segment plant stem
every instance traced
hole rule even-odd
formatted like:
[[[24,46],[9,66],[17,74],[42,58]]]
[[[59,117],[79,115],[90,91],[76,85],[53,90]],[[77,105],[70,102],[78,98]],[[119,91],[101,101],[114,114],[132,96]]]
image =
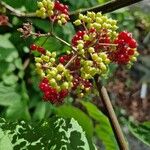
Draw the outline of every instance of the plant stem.
[[[118,9],[125,7],[138,2],[143,0],[112,0],[112,1],[105,3],[101,5],[95,6],[90,8],[82,9],[77,10],[69,13],[70,15],[70,17],[72,17],[80,13],[84,13],[83,14],[87,12],[88,11],[100,12],[105,13],[111,12]],[[15,9],[9,5],[2,1],[1,0],[0,5],[4,7],[14,15],[18,17],[26,17],[30,18],[32,17],[36,18],[37,17],[35,12],[30,13],[26,13],[19,11]]]
[[[4,7],[14,15],[18,17],[30,17],[28,18],[32,17],[36,17],[36,16],[35,12],[31,13],[26,13],[19,11],[15,9],[9,5],[2,1],[1,0],[0,5]]]
[[[110,122],[115,136],[119,147],[120,149],[121,150],[128,150],[128,145],[126,141],[120,126],[118,121],[110,99],[106,89],[103,85],[102,87],[102,85],[98,77],[99,76],[95,76],[95,80],[97,88],[98,89],[99,95],[106,110],[107,114],[108,117]]]
[[[111,12],[118,9],[125,7],[138,2],[143,0],[112,0],[112,1],[105,3],[104,4],[95,6],[90,8],[82,9],[77,10],[73,12],[70,12],[70,15],[71,17],[80,13],[84,14],[88,11],[99,12],[106,13]]]
[[[77,54],[73,56],[68,62],[65,66],[65,68],[69,67],[73,61],[77,56]]]

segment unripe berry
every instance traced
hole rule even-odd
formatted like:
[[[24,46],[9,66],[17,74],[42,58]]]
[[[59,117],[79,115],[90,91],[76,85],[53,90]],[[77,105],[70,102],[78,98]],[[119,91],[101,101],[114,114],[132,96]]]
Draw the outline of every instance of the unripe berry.
[[[93,47],[89,47],[88,50],[89,53],[94,53],[95,51]]]
[[[83,20],[84,16],[83,14],[79,14],[79,19],[82,20]]]
[[[98,58],[98,56],[95,52],[92,56],[92,58],[95,62]]]
[[[133,56],[132,58],[131,56],[131,61],[135,62],[136,60],[137,62],[137,58]]]
[[[58,20],[58,24],[61,26],[62,25],[62,21],[60,20]]]
[[[35,62],[40,63],[44,61],[40,58],[36,57],[35,57]]]
[[[73,23],[77,26],[81,25],[82,24],[81,20],[77,19],[79,20],[77,20]]]
[[[88,35],[86,33],[83,37],[84,40],[87,41],[90,39]]]
[[[45,13],[46,11],[46,10],[43,6],[40,10],[41,13]]]
[[[41,63],[36,63],[36,67],[38,68],[42,68],[42,67]]]
[[[48,16],[51,16],[55,13],[51,10],[48,10],[47,12]]]
[[[57,85],[56,80],[54,78],[50,80],[50,84],[52,87],[56,87]]]
[[[102,71],[106,71],[107,69],[106,65],[104,63],[100,63],[100,67]]]
[[[42,2],[37,2],[38,7],[41,8],[39,7],[44,7]]]
[[[77,45],[77,49],[82,50],[84,46],[84,45],[80,43],[80,44]]]
[[[62,24],[64,24],[68,21],[64,18],[61,19]]]
[[[96,22],[100,24],[104,22],[103,21],[100,17],[96,17]]]
[[[97,23],[93,23],[93,27],[98,30],[101,28],[101,24]]]
[[[42,60],[46,62],[49,62],[49,57],[47,56],[43,56]]]
[[[61,87],[63,89],[68,89],[69,87],[69,86],[68,82],[64,82]]]
[[[102,17],[101,11],[100,13],[99,11],[96,15],[96,17],[100,17],[98,18]]]
[[[49,73],[49,74],[51,77],[55,77],[57,73],[57,71],[53,70],[52,69]]]
[[[57,70],[60,72],[64,70],[65,69],[63,65],[61,64],[60,63],[57,67]]]
[[[48,51],[46,51],[46,55],[50,57],[51,55],[52,54]]]
[[[55,62],[55,58],[50,58],[50,62],[53,63]]]
[[[56,78],[59,82],[62,78],[62,77],[59,73],[56,77]]]
[[[56,56],[56,52],[52,52],[51,55],[54,59]]]

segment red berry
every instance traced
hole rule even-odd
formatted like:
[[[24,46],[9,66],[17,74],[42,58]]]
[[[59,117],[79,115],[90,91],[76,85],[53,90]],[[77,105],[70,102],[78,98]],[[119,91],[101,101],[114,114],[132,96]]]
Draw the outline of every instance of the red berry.
[[[128,44],[130,48],[136,48],[137,47],[137,43],[135,39],[132,39],[128,41]]]
[[[31,44],[30,47],[30,49],[34,51],[35,49],[36,51],[38,46],[34,44]]]
[[[42,54],[46,54],[46,50],[42,47],[37,47],[37,51]]]
[[[128,55],[134,55],[134,50],[130,49],[129,51],[128,49]]]
[[[61,90],[59,94],[60,94],[60,98],[63,98],[61,99],[65,98],[68,94],[68,90]]]
[[[65,60],[63,56],[62,55],[59,59],[59,62],[63,64],[65,63]]]

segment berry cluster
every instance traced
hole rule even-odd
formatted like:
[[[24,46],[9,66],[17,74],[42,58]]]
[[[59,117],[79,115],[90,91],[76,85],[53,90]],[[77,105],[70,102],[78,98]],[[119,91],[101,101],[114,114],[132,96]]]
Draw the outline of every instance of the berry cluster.
[[[68,6],[61,3],[57,0],[56,2],[55,0],[55,4],[54,7],[55,13],[51,18],[52,20],[57,21],[59,25],[61,25],[66,24],[69,19],[69,11]]]
[[[30,48],[32,51],[36,51],[42,54],[45,54],[46,52],[46,51],[43,47],[33,44],[32,45],[31,43]]]
[[[79,19],[78,19],[73,23],[78,26],[79,25],[81,25],[86,26],[86,27],[88,30],[92,28],[93,28],[99,33],[101,33],[101,30],[106,29],[107,29],[109,34],[112,39],[115,38],[117,33],[116,32],[116,31],[118,28],[116,24],[117,23],[116,20],[110,19],[106,16],[102,15],[99,11],[99,13],[90,12],[87,12],[87,15],[79,14]]]
[[[83,97],[84,95],[84,93],[89,93],[91,90],[93,86],[91,82],[90,81],[83,78],[77,75],[75,76],[74,77],[73,84],[73,88],[72,88],[74,92],[78,94],[80,96],[78,97]]]
[[[136,57],[138,54],[138,52],[136,50],[137,46],[137,42],[132,38],[132,34],[128,32],[124,31],[122,32],[120,32],[117,38],[114,42],[114,43],[118,45],[116,48],[115,52],[110,53],[110,59],[113,61],[118,63],[119,64],[129,64],[135,61],[136,61]]]
[[[43,18],[44,20],[47,16],[48,17],[54,22],[56,21],[59,25],[64,25],[62,24],[68,23],[66,22],[70,19],[69,18],[68,6],[66,5],[64,5],[58,1],[52,2],[54,1],[48,0],[42,0],[42,1],[37,3],[39,8],[40,9],[36,11],[36,15],[39,17]]]
[[[40,9],[36,11],[36,15],[39,17],[40,17],[44,19],[47,17],[52,16],[54,14],[53,10],[54,6],[54,2],[53,2],[50,0],[42,0],[41,2],[37,2],[39,8]]]
[[[48,101],[52,103],[59,103],[63,102],[64,98],[68,95],[68,90],[64,90],[66,89],[60,91],[59,93],[55,87],[54,89],[51,85],[50,87],[49,80],[46,78],[45,78],[40,82],[39,86],[40,90],[44,93],[43,99],[46,101]]]
[[[38,74],[39,74],[42,79],[44,78],[44,79],[46,78],[48,82],[48,84],[50,88],[48,88],[48,90],[51,94],[50,90],[55,91],[54,93],[56,94],[58,99],[59,96],[58,95],[67,95],[66,92],[67,91],[68,91],[73,87],[73,83],[72,82],[73,78],[68,69],[66,69],[64,65],[60,63],[58,64],[56,64],[56,54],[55,52],[49,53],[51,52],[46,51],[46,54],[43,54],[39,57],[35,57],[36,66],[36,70]],[[54,100],[47,96],[46,95],[46,100],[52,101]],[[45,91],[44,92],[45,94]]]
[[[9,21],[8,17],[4,15],[0,15],[0,26],[7,26],[9,22]]]
[[[35,58],[36,64],[36,69],[42,80],[39,86],[41,90],[44,94],[44,99],[53,103],[63,102],[64,98],[71,92],[75,92],[77,94],[81,97],[83,97],[85,93],[89,94],[92,90],[94,85],[92,84],[94,79],[95,75],[99,75],[101,77],[107,77],[109,70],[109,64],[113,62],[130,66],[132,62],[136,61],[136,57],[138,53],[136,49],[137,48],[137,44],[130,33],[124,31],[119,33],[115,32],[118,27],[116,25],[116,21],[108,18],[100,13],[88,12],[87,15],[80,14],[78,19],[73,23],[76,25],[83,25],[84,30],[77,32],[73,37],[71,42],[73,49],[70,54],[66,54],[56,58],[56,53],[54,52],[51,53],[40,47],[36,45],[31,45],[31,50],[35,50],[41,53],[41,56]],[[54,1],[53,13],[50,17],[53,21],[57,20],[59,24],[64,24],[63,18],[65,18],[68,13],[68,7],[62,4],[58,1]]]

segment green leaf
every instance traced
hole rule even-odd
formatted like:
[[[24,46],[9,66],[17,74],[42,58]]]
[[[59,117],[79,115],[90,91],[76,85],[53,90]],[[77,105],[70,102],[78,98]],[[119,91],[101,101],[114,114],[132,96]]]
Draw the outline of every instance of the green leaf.
[[[46,103],[42,102],[39,102],[37,105],[37,106],[33,115],[33,119],[36,120],[41,120],[45,117],[46,109]]]
[[[130,122],[129,125],[129,130],[134,136],[147,145],[150,146],[150,121],[148,122],[146,122],[139,124],[134,123]]]
[[[77,120],[78,122],[86,132],[88,136],[92,137],[93,135],[93,129],[94,131],[93,126],[93,124],[90,118],[83,112],[79,109],[70,105],[65,105],[61,106],[57,108],[56,109],[57,112],[55,113],[58,114],[60,116],[67,118],[73,118]]]
[[[3,85],[1,82],[0,84],[0,105],[5,106],[10,106],[14,104],[14,103],[18,103],[21,99],[21,96],[15,91],[15,87],[13,86],[8,86],[10,87]]]
[[[17,69],[23,70],[23,67],[21,58],[15,59],[15,62],[14,63]]]
[[[5,35],[0,35],[0,47],[7,48],[14,48],[14,45],[10,42],[9,37],[10,39],[11,34],[3,34]]]
[[[6,134],[8,133],[3,132],[1,128],[0,129],[0,150],[13,150],[12,144],[10,138],[9,140],[9,136]]]
[[[17,84],[18,78],[16,75],[12,74],[8,75],[6,74],[1,78],[3,78],[3,82],[7,85],[14,85],[16,82]]]
[[[106,149],[107,150],[118,150],[118,146],[114,135],[110,124],[108,119],[96,106],[89,102],[81,101],[82,105],[86,108],[89,115],[89,116],[97,122],[95,129],[95,132],[98,137],[103,143]]]
[[[40,149],[47,150],[45,149],[59,150],[63,149],[68,150],[90,150],[88,141],[86,137],[85,133],[82,128],[75,119],[71,118],[72,119],[66,119],[58,117],[54,117],[50,119],[49,120],[40,122],[38,123],[30,124],[23,121],[17,122],[7,122],[3,119],[0,119],[0,131],[3,131],[4,134],[5,132],[8,138],[9,136],[13,149]],[[0,137],[0,142],[3,146],[9,140],[1,140],[1,138]],[[4,147],[3,150],[8,150],[7,147]]]
[[[36,19],[32,19],[32,22],[34,26],[40,29],[41,29],[46,32],[49,32],[51,28],[51,22],[47,20]]]
[[[10,120],[16,120],[21,119],[30,120],[30,116],[27,104],[22,101],[17,102],[13,103],[13,105],[9,106],[7,110],[6,111],[6,117]]]
[[[57,50],[60,51],[61,47],[62,46],[60,42],[53,38],[52,37],[48,38],[49,39],[45,42],[46,39],[47,39],[47,37],[42,37],[34,43],[38,44],[36,45],[42,45],[44,42],[46,43],[43,45],[44,48],[50,51],[56,51],[57,53]]]

